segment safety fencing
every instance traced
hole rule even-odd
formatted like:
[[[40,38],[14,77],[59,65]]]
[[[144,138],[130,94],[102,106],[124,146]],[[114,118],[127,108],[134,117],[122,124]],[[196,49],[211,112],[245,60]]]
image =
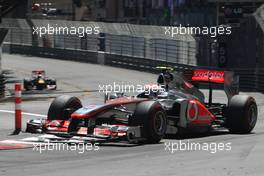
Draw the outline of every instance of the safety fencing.
[[[122,56],[128,56],[141,58],[145,58],[164,61],[175,63],[191,65],[197,65],[196,54],[196,44],[192,42],[187,42],[168,39],[153,38],[149,39],[142,37],[122,35],[105,34],[104,43],[104,53],[114,54]],[[10,47],[10,52],[16,53],[18,46],[30,47],[48,49],[54,49],[54,51],[61,50],[70,50],[78,52],[96,52],[100,49],[98,37],[97,35],[91,35],[81,38],[69,35],[63,35],[45,36],[41,38],[32,36],[32,31],[28,29],[9,28],[9,33],[6,39],[4,44]],[[36,51],[28,51],[32,52],[36,53]]]
[[[9,29],[9,33],[5,41],[6,45],[12,44],[13,45],[40,47],[58,49],[96,52],[102,48],[105,53],[115,54],[123,56],[128,56],[153,59],[158,60],[167,61],[175,63],[193,65],[197,65],[197,60],[196,56],[197,52],[197,44],[194,38],[190,35],[176,35],[172,37],[167,36],[163,27],[159,26],[147,26],[117,23],[111,24],[96,22],[83,22],[69,21],[47,20],[35,20],[11,19],[3,19],[3,22],[0,27],[4,27]],[[87,27],[98,28],[100,32],[99,34],[85,34],[80,36],[68,34],[47,34],[40,37],[38,34],[33,35],[33,27],[40,27],[47,26],[48,23],[51,26],[59,26],[66,29],[73,27],[77,28],[82,26]],[[100,34],[104,34],[103,40],[99,41]],[[9,52],[15,52],[13,47]]]

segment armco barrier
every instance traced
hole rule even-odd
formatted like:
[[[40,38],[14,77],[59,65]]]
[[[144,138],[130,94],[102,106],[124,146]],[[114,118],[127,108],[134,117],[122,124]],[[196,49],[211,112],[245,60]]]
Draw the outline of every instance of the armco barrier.
[[[35,47],[23,45],[24,46],[18,45],[13,44],[9,46],[9,49],[10,53],[18,54],[22,54],[31,55],[42,57],[54,58],[64,60],[71,60],[84,62],[97,63],[97,52],[88,51],[82,50],[59,49],[55,48]]]
[[[159,70],[155,69],[156,66],[165,65],[173,66],[174,67],[176,71],[181,72],[189,73],[189,76],[191,76],[191,70],[195,68],[212,69],[221,69],[219,68],[204,67],[198,66],[193,66],[181,64],[178,64],[170,62],[158,60],[142,58],[138,58],[134,57],[124,56],[109,54],[105,54],[105,64],[108,65],[112,66],[125,68],[137,70],[148,72],[157,73],[158,71]],[[235,69],[229,68],[225,70],[236,72],[234,73],[240,76],[240,84],[239,86],[241,91],[255,91],[264,92],[264,70],[256,70],[252,68],[253,69]]]
[[[12,45],[8,48],[10,48],[11,53],[25,54],[43,57],[47,57],[65,60],[71,60],[84,62],[95,63],[102,63],[106,65],[142,71],[156,73],[159,71],[155,69],[156,66],[165,65],[173,66],[177,71],[181,72],[188,71],[194,68],[209,68],[211,67],[190,66],[192,65],[179,64],[167,61],[137,57],[120,55],[107,53],[102,53],[104,56],[104,61],[99,61],[97,52],[88,51],[84,50],[73,50],[38,47],[34,47],[23,45],[25,46],[19,45]],[[227,70],[233,71],[240,76],[240,90],[245,91],[257,91],[264,92],[264,70],[248,69],[236,69],[228,68]],[[212,68],[215,69],[220,69],[218,68]]]
[[[172,62],[155,59],[150,59],[138,57],[120,55],[107,53],[104,53],[104,62],[99,62],[98,56],[97,52],[82,50],[57,49],[53,48],[36,47],[17,45],[13,45],[15,44],[9,46],[11,53],[25,54],[30,55],[60,59],[65,60],[71,60],[84,62],[95,63],[102,63],[106,65],[125,68],[130,69],[138,70],[148,72],[157,73],[156,66],[165,65],[173,66],[180,72],[186,71],[190,70],[194,68],[207,68],[205,67],[194,66],[174,63]],[[240,90],[245,91],[257,91],[264,92],[264,69],[259,70],[253,69],[234,69],[230,68],[227,70],[233,71],[240,76]],[[219,69],[218,67],[213,69]]]
[[[105,65],[115,66],[125,68],[143,71],[156,73],[157,71],[156,67],[159,66],[163,65],[167,65],[175,67],[175,70],[177,70],[180,72],[194,68],[194,66],[186,65],[182,64],[178,64],[170,62],[165,61],[157,60],[142,58],[138,58],[134,57],[124,56],[109,54],[105,54]]]

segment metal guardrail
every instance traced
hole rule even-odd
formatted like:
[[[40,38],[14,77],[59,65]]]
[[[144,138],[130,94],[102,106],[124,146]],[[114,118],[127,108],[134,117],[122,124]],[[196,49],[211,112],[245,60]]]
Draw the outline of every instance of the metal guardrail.
[[[28,55],[32,55],[42,57],[54,58],[64,60],[71,60],[85,62],[93,63],[97,63],[97,52],[88,51],[80,50],[66,49],[54,48],[36,47],[37,46],[34,47],[27,45],[10,44],[8,47],[9,47],[10,53],[24,54]]]
[[[195,68],[208,69],[218,69],[220,68],[205,67],[193,66],[185,64],[179,64],[167,61],[137,57],[114,54],[108,53],[104,53],[104,64],[112,66],[125,68],[137,70],[148,72],[157,73],[157,70],[154,68],[157,66],[163,65],[175,67],[176,70],[180,72],[189,71]],[[84,50],[62,49],[49,48],[41,47],[37,47],[17,45],[10,45],[10,50],[12,53],[27,54],[38,56],[45,57],[55,58],[65,60],[73,60],[77,61],[95,63],[99,63],[98,61],[97,52],[86,51]],[[229,68],[225,70],[233,71],[240,76],[240,90],[245,91],[255,91],[264,92],[264,69],[257,70],[255,69],[235,69]]]
[[[219,71],[219,68],[208,67],[198,66],[194,66],[182,64],[178,64],[171,62],[159,60],[151,59],[145,59],[126,56],[127,57],[121,57],[120,55],[106,54],[106,60],[105,64],[107,65],[114,66],[131,69],[150,72],[154,73],[158,73],[158,69],[154,69],[158,66],[163,65],[171,66],[174,67],[176,71],[181,72],[188,73],[191,77],[191,70],[194,69],[218,69]],[[240,79],[240,84],[239,86],[241,91],[255,91],[264,92],[264,69],[257,70],[252,68],[253,69],[240,69],[228,68],[227,70],[235,72],[235,74],[239,75]]]
[[[182,64],[178,64],[176,63],[159,60],[158,60],[143,58],[129,57],[131,56],[121,57],[120,55],[106,54],[105,57],[105,64],[107,65],[114,66],[131,69],[150,72],[156,73],[158,70],[155,68],[158,66],[164,65],[168,65],[173,67],[177,70],[181,72],[185,70],[190,70],[194,68],[194,66]]]

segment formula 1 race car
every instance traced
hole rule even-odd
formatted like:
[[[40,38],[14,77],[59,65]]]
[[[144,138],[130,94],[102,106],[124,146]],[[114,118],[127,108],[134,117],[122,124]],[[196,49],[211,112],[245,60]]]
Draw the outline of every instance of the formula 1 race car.
[[[192,70],[190,80],[190,82],[184,79],[184,74],[172,73],[165,68],[160,68],[163,70],[158,79],[158,84],[148,86],[145,91],[135,96],[126,96],[123,94],[108,94],[105,99],[105,104],[83,106],[78,98],[70,96],[64,95],[58,97],[51,103],[46,120],[40,121],[32,120],[27,123],[27,132],[34,132],[39,131],[47,133],[74,135],[83,135],[93,141],[107,142],[112,141],[126,141],[130,143],[138,143],[142,141],[149,143],[157,143],[167,134],[176,134],[185,131],[199,133],[207,132],[213,128],[227,128],[230,132],[243,134],[251,132],[256,124],[258,111],[256,103],[253,97],[242,95],[238,95],[237,80],[235,75],[231,72],[212,70]],[[203,93],[192,84],[196,82],[210,84],[222,84],[229,100],[227,104],[216,103],[212,102],[212,86],[209,86],[209,101],[205,103],[205,97]],[[156,88],[152,89],[154,85]]]
[[[55,79],[49,78],[45,76],[45,71],[43,70],[34,70],[36,71],[32,71],[32,73],[31,78],[25,78],[23,82],[24,88],[26,91],[33,90],[56,90],[57,86],[56,81]]]

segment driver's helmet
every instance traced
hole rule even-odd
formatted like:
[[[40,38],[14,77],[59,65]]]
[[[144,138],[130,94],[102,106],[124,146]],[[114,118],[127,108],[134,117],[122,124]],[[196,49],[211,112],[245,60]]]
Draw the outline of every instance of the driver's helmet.
[[[165,79],[165,83],[168,83],[172,81],[173,79],[173,75],[169,72],[165,72],[167,73],[163,73],[164,79]]]
[[[160,73],[159,77],[158,75],[157,83],[160,85],[165,85],[167,90],[168,87],[168,83],[169,85],[174,79],[174,77],[172,73],[168,72],[162,72],[164,73]]]
[[[39,79],[43,77],[42,74],[38,74],[37,77]]]
[[[161,74],[160,72],[157,82],[159,84],[165,84],[165,85],[171,82],[172,80],[173,82],[173,76],[172,72],[175,70],[171,67],[156,67],[161,70]]]

